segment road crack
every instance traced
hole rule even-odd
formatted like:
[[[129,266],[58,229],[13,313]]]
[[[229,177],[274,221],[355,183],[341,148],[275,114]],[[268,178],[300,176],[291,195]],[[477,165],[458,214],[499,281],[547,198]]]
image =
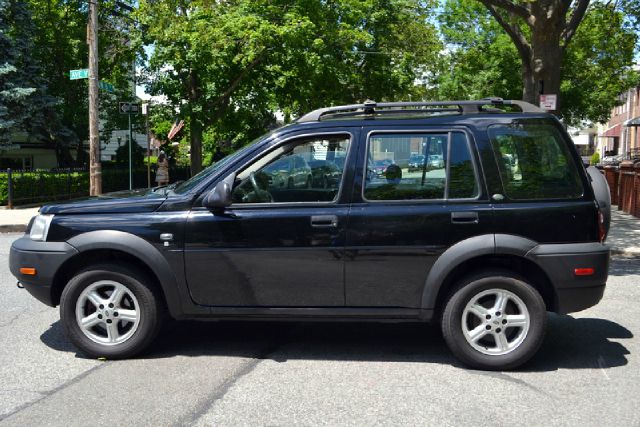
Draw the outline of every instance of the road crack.
[[[41,397],[25,403],[5,414],[0,414],[0,422],[12,416],[37,404],[43,400],[77,383],[92,373],[108,365],[108,362],[102,362],[76,376],[62,384],[50,390],[41,392],[35,392],[41,394]]]
[[[276,343],[263,351],[254,358],[245,364],[211,393],[206,399],[196,407],[192,413],[179,419],[173,426],[193,425],[214,406],[217,402],[221,400],[239,380],[253,372],[258,365],[268,358],[282,346]]]

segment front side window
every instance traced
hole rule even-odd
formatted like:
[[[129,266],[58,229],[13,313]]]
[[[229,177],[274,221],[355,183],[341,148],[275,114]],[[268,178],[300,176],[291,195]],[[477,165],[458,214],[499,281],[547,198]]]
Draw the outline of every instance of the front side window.
[[[475,198],[478,194],[478,187],[467,138],[462,132],[444,132],[442,133],[422,133],[374,134],[370,137],[368,145],[366,177],[364,187],[364,199],[375,201],[392,200],[430,200]]]
[[[238,175],[239,183],[235,186],[232,196],[233,204],[258,203],[313,202],[331,202],[336,200],[342,180],[344,165],[351,137],[347,135],[329,135],[302,139],[287,143],[257,160]]]
[[[571,157],[567,144],[558,131],[552,124],[541,121],[525,120],[506,125],[493,125],[487,128],[498,164],[505,193],[510,199],[519,200],[570,198],[580,198],[583,193],[583,187],[575,163]]]

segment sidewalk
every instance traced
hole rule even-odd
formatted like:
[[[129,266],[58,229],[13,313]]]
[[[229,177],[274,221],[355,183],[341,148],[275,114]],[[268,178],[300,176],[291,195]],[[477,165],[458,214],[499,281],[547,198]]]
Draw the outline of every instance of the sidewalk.
[[[625,213],[617,210],[617,206],[612,206],[612,213],[611,228],[606,242],[612,249],[613,254],[628,256],[636,256],[640,257],[640,219]],[[0,232],[23,232],[31,217],[36,215],[39,208],[29,208],[8,210],[0,206]]]
[[[19,208],[11,210],[7,209],[4,207],[0,207],[0,232],[24,232],[29,221],[33,216],[37,215],[39,207],[31,208]]]
[[[640,256],[640,219],[618,210],[616,205],[612,206],[611,225],[609,233],[606,242],[612,249],[613,254],[628,256]]]

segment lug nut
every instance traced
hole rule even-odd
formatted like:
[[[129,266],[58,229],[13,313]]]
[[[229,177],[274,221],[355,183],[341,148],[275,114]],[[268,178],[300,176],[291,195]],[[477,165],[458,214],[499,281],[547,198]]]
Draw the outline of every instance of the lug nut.
[[[112,320],[111,319],[107,319],[106,322],[106,323],[111,324],[112,322]]]
[[[486,325],[486,330],[491,330],[491,326],[490,325]]]
[[[110,307],[108,308],[113,308],[114,306],[113,302],[112,304],[111,302],[108,306]]]
[[[487,314],[486,317],[487,320],[490,320],[491,319],[491,315]]]
[[[104,309],[104,305],[102,304],[100,304],[99,307],[100,309]]]
[[[500,333],[501,331],[500,327],[499,329],[498,327],[496,330],[497,333]]]
[[[114,312],[113,315],[114,317],[118,317],[118,313],[116,312]]]
[[[98,316],[98,319],[102,319],[103,318],[102,314],[98,314],[97,318]]]
[[[502,323],[505,324],[507,324],[507,320],[505,319],[503,319]]]
[[[501,312],[499,311],[495,313],[496,316],[500,316],[501,314]]]

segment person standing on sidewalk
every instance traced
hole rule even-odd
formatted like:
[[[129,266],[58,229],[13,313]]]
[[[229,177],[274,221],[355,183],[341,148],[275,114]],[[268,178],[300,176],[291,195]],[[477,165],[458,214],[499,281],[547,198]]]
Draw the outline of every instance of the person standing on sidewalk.
[[[169,163],[164,152],[161,152],[159,156],[157,161],[156,180],[158,186],[169,185]]]

